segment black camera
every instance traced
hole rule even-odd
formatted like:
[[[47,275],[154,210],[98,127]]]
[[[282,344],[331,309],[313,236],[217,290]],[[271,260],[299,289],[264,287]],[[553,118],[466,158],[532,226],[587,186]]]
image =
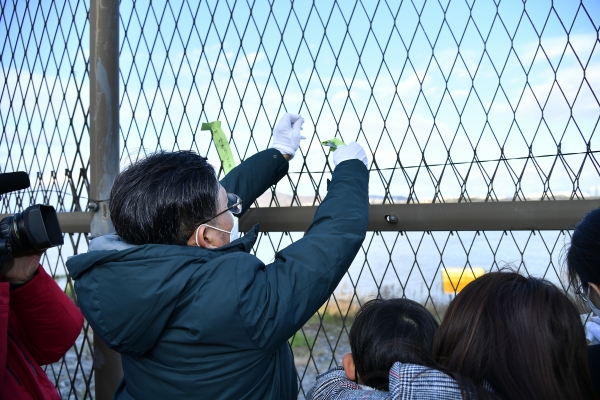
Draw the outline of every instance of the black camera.
[[[3,218],[0,222],[0,266],[11,258],[36,253],[64,243],[62,234],[55,209],[51,206],[36,204],[27,208],[22,212]],[[29,176],[24,172],[15,172],[0,174],[0,195],[29,187]]]

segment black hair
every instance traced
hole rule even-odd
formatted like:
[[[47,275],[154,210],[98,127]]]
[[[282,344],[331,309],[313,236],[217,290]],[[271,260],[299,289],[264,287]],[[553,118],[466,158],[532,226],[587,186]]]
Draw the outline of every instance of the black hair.
[[[438,322],[426,308],[412,300],[396,298],[387,300],[375,299],[364,304],[358,312],[349,333],[350,344],[356,372],[364,384],[380,390],[389,390],[389,371],[396,361],[428,366],[432,366],[432,345],[434,334],[438,326]]]
[[[576,288],[581,284],[586,290],[589,282],[600,285],[600,207],[585,215],[575,228],[572,235],[571,243],[567,251],[566,260],[569,279],[571,286]]]
[[[471,393],[483,393],[464,384],[470,382],[481,388],[486,384],[491,385],[495,396],[505,399],[590,399],[595,398],[587,364],[587,348],[584,331],[577,309],[565,294],[550,282],[540,279],[522,276],[513,272],[490,272],[468,284],[451,303],[440,326],[435,335],[434,354],[441,367],[450,372],[463,388],[467,387]],[[475,396],[480,398],[489,396]]]
[[[110,192],[110,216],[117,234],[129,244],[168,244],[185,245],[199,223],[217,214],[218,199],[220,186],[213,167],[208,163],[207,159],[191,151],[183,151],[171,152],[159,151],[131,165],[117,175]]]

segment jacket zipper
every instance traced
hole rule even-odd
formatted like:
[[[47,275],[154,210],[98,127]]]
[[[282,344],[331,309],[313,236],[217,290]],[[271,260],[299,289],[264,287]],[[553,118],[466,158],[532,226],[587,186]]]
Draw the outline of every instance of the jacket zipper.
[[[28,358],[19,344],[13,336],[9,331],[8,335],[12,340],[16,346],[20,351],[23,357],[28,363],[35,374],[37,376],[39,376],[34,366]]]

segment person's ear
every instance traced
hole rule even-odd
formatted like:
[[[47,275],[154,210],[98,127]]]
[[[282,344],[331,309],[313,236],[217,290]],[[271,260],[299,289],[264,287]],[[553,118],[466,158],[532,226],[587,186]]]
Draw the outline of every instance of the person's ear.
[[[355,365],[353,359],[352,353],[346,353],[342,359],[342,364],[347,378],[352,381],[355,382],[357,381],[356,376]]]
[[[209,249],[218,248],[214,244],[216,238],[214,234],[212,229],[207,229],[205,225],[201,225],[195,230],[193,235],[188,239],[187,246],[198,246]]]
[[[598,298],[600,298],[600,285],[590,282],[588,282],[588,284],[596,293]]]

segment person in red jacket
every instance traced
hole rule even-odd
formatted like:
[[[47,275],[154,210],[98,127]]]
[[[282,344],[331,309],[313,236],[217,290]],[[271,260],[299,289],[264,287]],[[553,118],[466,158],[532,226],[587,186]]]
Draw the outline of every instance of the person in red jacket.
[[[59,287],[39,263],[42,254],[14,258],[0,267],[0,399],[60,399],[59,393],[40,366],[58,361],[74,343],[80,332],[83,324],[83,316],[76,305]]]

